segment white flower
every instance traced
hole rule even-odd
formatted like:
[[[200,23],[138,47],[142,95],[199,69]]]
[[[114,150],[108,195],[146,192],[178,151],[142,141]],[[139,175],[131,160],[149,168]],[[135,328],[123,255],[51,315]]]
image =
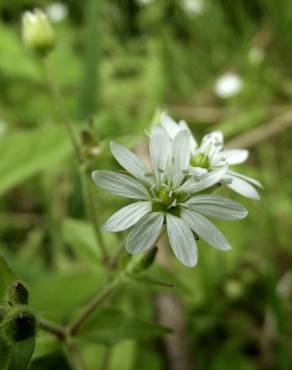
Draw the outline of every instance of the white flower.
[[[203,0],[184,0],[183,2],[183,6],[186,12],[190,15],[199,15],[203,12],[204,8],[204,5]]]
[[[243,81],[237,74],[230,72],[219,77],[215,84],[215,92],[219,97],[224,98],[228,98],[233,96],[239,93],[241,90],[243,86]]]
[[[190,143],[188,130],[181,130],[172,141],[164,128],[158,124],[154,129],[151,135],[149,148],[153,171],[151,175],[142,161],[135,154],[116,142],[111,142],[111,150],[113,155],[118,162],[129,174],[125,174],[111,171],[94,171],[92,177],[97,186],[108,192],[127,198],[135,200],[135,202],[122,208],[110,217],[104,227],[107,231],[118,232],[131,228],[126,241],[126,247],[129,253],[134,254],[144,252],[154,246],[165,225],[170,243],[176,257],[185,265],[191,267],[197,264],[197,256],[196,235],[200,236],[212,246],[221,250],[228,250],[230,245],[223,235],[205,216],[229,220],[241,219],[247,215],[247,210],[240,204],[219,196],[197,195],[197,193],[214,185],[220,180],[226,171],[226,167],[222,167],[209,173],[197,181],[187,173],[190,157]]]
[[[200,177],[208,172],[227,166],[228,168],[224,176],[219,182],[223,183],[236,192],[246,197],[253,199],[261,199],[255,187],[263,188],[262,186],[257,180],[233,171],[228,167],[244,162],[248,157],[249,153],[247,150],[239,149],[228,149],[224,148],[224,140],[223,133],[219,131],[212,132],[204,136],[200,145],[199,146],[184,120],[177,123],[166,114],[162,113],[160,122],[173,140],[179,132],[186,129],[190,134],[190,165],[189,172],[196,177]]]
[[[138,4],[142,6],[146,6],[152,3],[153,2],[155,1],[153,0],[136,0]]]
[[[68,9],[66,5],[62,3],[58,2],[54,2],[54,3],[49,4],[46,9],[46,13],[48,17],[49,17],[51,21],[56,23],[60,22],[65,19],[68,15]]]

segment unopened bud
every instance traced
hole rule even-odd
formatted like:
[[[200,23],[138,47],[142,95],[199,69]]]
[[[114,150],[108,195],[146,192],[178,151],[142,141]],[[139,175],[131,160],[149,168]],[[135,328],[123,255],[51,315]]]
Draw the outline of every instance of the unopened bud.
[[[27,309],[17,308],[8,313],[4,319],[2,325],[3,332],[5,336],[9,342],[17,342],[22,341],[35,336],[36,332],[36,319],[33,313]]]
[[[8,292],[7,299],[9,304],[11,305],[15,305],[20,304],[27,305],[28,303],[28,292],[25,286],[20,282],[15,282],[8,288]]]
[[[155,259],[158,249],[155,245],[154,247],[141,256],[140,255],[138,259],[132,259],[127,269],[130,274],[136,275],[142,272],[150,267],[153,263]]]
[[[55,45],[55,38],[54,31],[45,13],[38,9],[36,9],[32,12],[27,10],[23,15],[22,20],[22,37],[25,45],[29,48],[37,52],[42,55],[46,55]]]

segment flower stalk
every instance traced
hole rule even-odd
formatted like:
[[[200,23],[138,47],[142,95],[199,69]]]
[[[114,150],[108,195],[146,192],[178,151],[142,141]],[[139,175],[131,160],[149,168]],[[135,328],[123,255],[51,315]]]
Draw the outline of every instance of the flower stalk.
[[[91,188],[91,185],[88,180],[89,175],[87,171],[87,161],[82,146],[77,138],[71,121],[66,109],[63,95],[53,77],[48,58],[42,58],[42,62],[44,69],[44,71],[49,89],[58,109],[60,120],[70,139],[75,152],[76,157],[79,163],[79,170],[82,187],[82,193],[87,216],[93,226],[96,239],[101,252],[103,262],[106,263],[109,258],[100,228],[94,206],[94,199]]]

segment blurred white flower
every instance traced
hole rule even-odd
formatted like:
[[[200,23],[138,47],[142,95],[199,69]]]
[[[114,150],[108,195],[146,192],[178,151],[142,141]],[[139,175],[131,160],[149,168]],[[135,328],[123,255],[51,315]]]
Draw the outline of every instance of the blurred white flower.
[[[54,3],[48,5],[46,9],[46,13],[48,17],[49,17],[51,21],[56,23],[60,22],[65,19],[68,15],[68,9],[66,5],[62,3],[58,2],[54,2]]]
[[[142,6],[146,6],[154,2],[154,0],[136,0],[137,3]]]
[[[34,9],[34,11],[24,11],[22,18],[22,35],[23,41],[26,47],[44,55],[50,51],[54,47],[55,43],[55,38],[54,31],[50,22],[46,14],[42,10],[38,9]]]
[[[284,274],[278,283],[276,289],[277,294],[282,298],[288,299],[292,292],[292,271],[290,270]]]
[[[241,174],[237,172],[231,171],[230,166],[242,163],[248,158],[249,152],[243,149],[226,149],[224,146],[224,137],[222,132],[218,131],[214,131],[204,136],[200,145],[197,142],[185,121],[181,121],[177,124],[173,119],[163,112],[161,118],[161,123],[172,139],[173,139],[183,130],[187,130],[190,134],[189,138],[190,142],[190,165],[188,170],[191,175],[198,179],[202,178],[207,173],[211,173],[219,168],[227,167],[227,170],[218,182],[219,183],[224,184],[236,192],[246,197],[253,199],[260,199],[260,196],[255,187],[263,188],[262,186],[257,180]]]
[[[225,74],[218,78],[215,84],[215,92],[219,97],[224,98],[228,98],[233,96],[239,93],[241,90],[243,86],[243,82],[241,78],[236,74],[231,72]]]
[[[249,63],[253,65],[257,65],[261,63],[263,61],[264,57],[264,50],[258,47],[255,47],[251,48],[248,54],[248,59]]]
[[[204,9],[204,4],[203,0],[183,0],[183,6],[185,11],[190,15],[198,15],[202,13]]]
[[[182,129],[172,140],[162,125],[157,125],[153,130],[150,137],[149,151],[153,170],[150,174],[145,165],[135,154],[116,142],[111,142],[111,152],[118,162],[129,174],[100,170],[93,172],[92,177],[97,186],[104,190],[122,197],[133,199],[134,203],[124,207],[112,215],[104,227],[107,231],[118,232],[131,228],[126,241],[126,247],[129,253],[136,254],[144,252],[153,247],[165,227],[172,250],[180,262],[189,267],[195,266],[197,262],[197,247],[196,240],[198,235],[212,246],[220,250],[227,250],[231,248],[225,237],[205,216],[228,220],[243,219],[247,214],[247,210],[238,203],[219,196],[197,194],[215,184],[223,177],[227,167],[222,167],[207,174],[198,181],[188,174],[190,155],[190,135],[188,129]]]

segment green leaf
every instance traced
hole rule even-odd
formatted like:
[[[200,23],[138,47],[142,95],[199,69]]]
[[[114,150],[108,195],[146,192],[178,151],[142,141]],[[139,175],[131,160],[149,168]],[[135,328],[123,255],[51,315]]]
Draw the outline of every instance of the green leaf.
[[[0,154],[1,158],[0,167],[0,194],[4,193],[14,186],[41,171],[47,170],[57,164],[67,156],[71,150],[71,146],[65,133],[61,127],[45,127],[38,129],[30,130],[26,132],[16,133],[6,136],[5,140],[0,141]]]
[[[123,364],[123,370],[130,370],[135,369],[135,364],[137,353],[138,348],[137,347],[137,343],[134,342],[136,341],[130,340],[124,340],[113,346],[111,350],[109,364],[109,369],[112,370],[120,370],[121,368],[121,364]]]
[[[50,334],[40,331],[38,334],[36,341],[34,354],[33,355],[33,360],[35,360],[43,357],[53,352],[54,352],[58,351],[61,347],[61,345],[60,341],[56,341],[56,338]]]
[[[0,369],[2,370],[6,370],[8,365],[10,352],[9,344],[8,343],[0,331]]]
[[[68,321],[70,317],[78,308],[86,303],[104,286],[106,275],[105,269],[101,266],[97,266],[94,270],[87,269],[87,270],[76,271],[76,266],[72,268],[72,272],[53,273],[51,272],[39,278],[30,284],[30,290],[31,306],[37,311],[39,315],[51,320],[61,322]]]
[[[2,256],[0,256],[0,302],[3,300],[6,294],[6,292],[8,288],[13,282],[17,280],[16,276],[15,276],[9,268],[6,262]]]
[[[22,370],[26,369],[29,363],[33,353],[35,344],[35,337],[32,337],[20,342],[16,342],[15,344],[11,345],[10,356],[10,360],[8,365],[7,370]]]
[[[72,219],[66,219],[63,224],[63,233],[65,242],[69,244],[72,248],[78,257],[90,263],[98,263],[100,260],[100,250],[97,245],[92,225],[86,222],[80,220]]]
[[[167,327],[144,321],[137,317],[132,317],[127,315],[121,310],[113,308],[99,309],[92,318],[85,323],[80,332],[79,336],[91,341],[95,341],[106,344],[114,344],[126,339],[133,339],[140,340],[162,335],[170,332],[171,330]]]

